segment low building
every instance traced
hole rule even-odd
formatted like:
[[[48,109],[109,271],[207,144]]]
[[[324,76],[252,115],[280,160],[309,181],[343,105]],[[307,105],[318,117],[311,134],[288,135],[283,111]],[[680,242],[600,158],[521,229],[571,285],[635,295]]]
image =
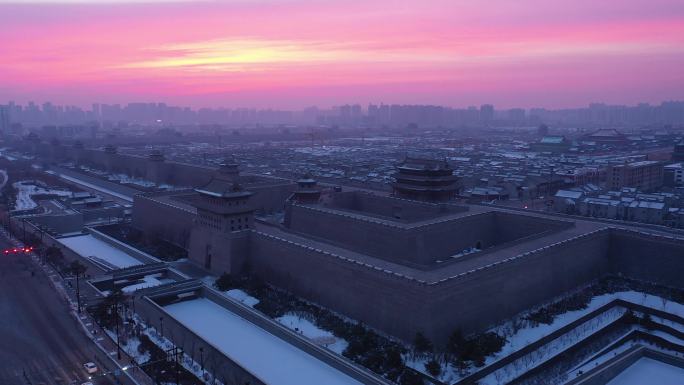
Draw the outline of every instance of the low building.
[[[660,225],[664,224],[668,213],[668,210],[664,202],[642,201],[632,201],[627,208],[627,214],[626,218],[627,220]]]
[[[637,188],[637,190],[646,192],[656,190],[663,186],[663,174],[664,166],[662,162],[656,161],[642,161],[638,162],[628,163],[618,165],[614,165],[609,168],[607,181],[609,189],[618,190],[627,187]]]
[[[567,152],[572,146],[572,142],[564,136],[545,136],[538,142],[530,144],[530,150],[538,152],[547,152],[558,153]]]
[[[558,190],[554,196],[553,203],[554,211],[561,213],[569,214],[573,214],[577,212],[577,202],[584,197],[584,193],[581,191],[564,190]]]
[[[623,210],[623,208],[620,201],[604,198],[597,198],[589,197],[591,198],[586,198],[580,201],[577,207],[579,214],[586,216],[598,218],[621,219]]]
[[[675,163],[663,167],[663,171],[664,175],[664,185],[668,187],[679,187],[684,186],[684,163]]]

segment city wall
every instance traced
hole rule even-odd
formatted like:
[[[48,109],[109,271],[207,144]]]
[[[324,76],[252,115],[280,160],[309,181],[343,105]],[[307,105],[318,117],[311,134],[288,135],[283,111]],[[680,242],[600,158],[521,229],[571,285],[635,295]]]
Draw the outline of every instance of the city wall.
[[[406,223],[429,219],[444,215],[468,211],[467,206],[459,206],[451,204],[436,204],[376,195],[357,191],[333,194],[330,200],[326,205],[336,209],[354,211],[360,212],[364,215],[376,216],[387,219]]]
[[[663,285],[681,288],[684,287],[684,279],[682,275],[684,268],[684,240],[680,238],[657,236],[642,232],[626,230],[613,229],[611,233],[610,251],[609,253],[612,269],[615,273],[641,280],[658,283]]]
[[[608,272],[608,231],[600,231],[555,245],[526,255],[439,282],[428,284],[278,238],[255,232],[252,237],[251,264],[254,273],[267,281],[303,297],[368,324],[380,330],[408,341],[419,331],[438,343],[445,341],[454,330],[459,329],[466,333],[478,331],[593,280]]]
[[[438,260],[445,261],[450,257],[472,248],[488,251],[516,242],[529,240],[572,225],[572,223],[535,217],[497,212],[490,212],[452,218],[436,219],[430,222],[413,226],[385,221],[380,221],[346,212],[331,210],[314,206],[292,205],[288,208],[287,223],[292,231],[330,242],[360,253],[364,253],[383,259],[426,270]]]
[[[444,341],[447,335],[457,329],[466,332],[480,331],[491,325],[496,324],[517,314],[575,289],[608,273],[610,268],[608,256],[609,240],[610,233],[606,230],[600,230],[525,254],[513,256],[507,260],[429,285],[430,289],[429,298],[430,308],[424,319],[426,333],[437,341]]]
[[[416,281],[398,276],[339,256],[255,231],[252,235],[250,262],[251,273],[279,287],[389,333],[408,339],[413,338],[420,319],[427,311],[426,302],[427,288]]]
[[[169,204],[155,199],[156,194],[151,196],[143,195],[135,195],[133,204],[134,208],[132,216],[132,225],[149,236],[155,236],[186,249],[189,247],[190,234],[194,225],[194,221],[196,217],[196,213]]]

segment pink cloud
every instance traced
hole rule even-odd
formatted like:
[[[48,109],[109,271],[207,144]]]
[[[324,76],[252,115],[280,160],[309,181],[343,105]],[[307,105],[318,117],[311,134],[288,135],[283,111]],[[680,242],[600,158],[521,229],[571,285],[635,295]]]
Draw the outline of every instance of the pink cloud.
[[[48,98],[59,94],[57,102],[126,101],[141,98],[215,105],[243,98],[271,106],[368,101],[455,104],[476,103],[489,100],[507,106],[515,103],[561,105],[600,100],[620,102],[684,98],[681,69],[684,65],[684,3],[668,0],[582,1],[568,2],[534,0],[481,2],[472,0],[390,1],[367,2],[334,0],[315,2],[300,0],[230,1],[147,4],[9,5],[0,3],[0,39],[4,42],[0,72],[6,80],[0,90],[0,99]]]

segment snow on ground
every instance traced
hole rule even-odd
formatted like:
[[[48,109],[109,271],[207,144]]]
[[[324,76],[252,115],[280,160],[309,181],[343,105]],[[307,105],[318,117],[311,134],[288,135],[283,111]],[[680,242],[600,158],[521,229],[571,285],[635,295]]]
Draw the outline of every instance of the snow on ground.
[[[181,323],[205,340],[210,341],[216,347],[238,364],[266,383],[276,385],[322,384],[330,385],[345,384],[360,384],[354,379],[240,317],[206,298],[200,298],[169,305],[164,307],[167,312]]]
[[[585,322],[568,332],[520,358],[483,378],[479,383],[491,385],[505,383],[515,378],[521,374],[564,352],[568,348],[582,341],[610,324],[621,317],[627,311],[625,308],[617,307],[608,310],[600,315]]]
[[[144,264],[132,256],[114,247],[109,244],[90,235],[84,235],[82,236],[70,237],[57,239],[59,242],[83,257],[90,259],[97,263],[106,265],[111,268],[122,268]]]
[[[133,197],[131,196],[115,192],[104,187],[86,182],[76,178],[67,175],[54,173],[55,172],[47,172],[50,173],[55,174],[59,177],[63,179],[101,192],[106,194],[120,198],[129,202],[133,202]]]
[[[222,293],[227,296],[240,302],[247,306],[253,307],[260,302],[257,298],[251,296],[245,292],[239,289],[232,289]]]
[[[161,278],[162,274],[160,273],[155,273],[157,274],[147,275],[142,278],[142,282],[140,282],[123,287],[121,291],[126,294],[129,294],[141,289],[153,287],[161,285],[167,283],[176,281]]]
[[[341,354],[349,344],[343,339],[335,337],[331,332],[323,330],[318,327],[310,321],[302,317],[295,314],[286,314],[286,315],[276,318],[276,321],[292,330],[304,335],[318,345],[328,348],[336,353]]]
[[[29,210],[37,207],[37,203],[32,199],[32,195],[42,194],[46,195],[71,196],[71,192],[66,190],[48,189],[38,186],[34,183],[29,181],[22,181],[11,184],[17,190],[15,206],[15,210]]]
[[[150,352],[146,351],[144,354],[140,353],[138,349],[141,343],[141,342],[138,338],[133,336],[128,338],[124,344],[123,337],[121,343],[121,349],[127,354],[135,360],[138,365],[143,364],[149,361],[151,358]],[[116,342],[117,338],[116,334],[110,330],[106,329],[104,330],[112,340]]]
[[[574,374],[585,373],[609,360],[636,345],[641,343],[638,341],[629,341],[621,345],[612,349],[607,349],[606,351],[600,352],[596,355],[589,361],[583,363],[568,371],[569,374]]]
[[[108,176],[108,180],[113,181],[124,184],[133,184],[138,185],[144,187],[155,187],[157,183],[141,178],[134,178],[129,176],[125,174],[112,174]]]
[[[212,377],[212,375],[207,371],[202,370],[201,365],[192,359],[189,355],[184,353],[181,361],[181,365],[204,383],[211,385],[225,385],[217,379]],[[161,337],[154,328],[147,326],[139,316],[134,315],[135,323],[143,326],[143,333],[156,345],[162,349],[167,351],[175,347],[175,345],[165,337]]]
[[[684,383],[684,369],[660,361],[645,357],[638,360],[606,384],[609,385],[642,385],[646,384],[669,385],[680,385]]]
[[[528,325],[514,332],[512,324],[516,321],[511,321],[490,330],[506,336],[507,341],[501,351],[486,358],[485,367],[534,342],[569,324],[587,314],[616,299],[620,299],[637,304],[666,311],[684,318],[684,305],[674,302],[665,300],[660,297],[634,291],[626,291],[597,296],[593,298],[585,309],[569,312],[556,316],[551,324]],[[438,379],[448,382],[456,381],[464,376],[484,368],[471,368],[460,375],[453,366],[449,365],[443,368],[443,372]],[[415,359],[407,359],[407,365],[426,374],[424,365],[429,358],[417,358]],[[491,383],[496,384],[498,380],[493,373],[482,383]],[[551,346],[552,351],[546,353],[554,353],[560,347],[556,343]],[[522,319],[526,313],[518,317],[518,321]],[[583,338],[591,334],[585,334]],[[598,330],[594,329],[592,333]],[[571,341],[565,341],[575,343]]]
[[[652,342],[639,339],[631,340],[617,347],[609,347],[599,352],[589,359],[572,369],[566,372],[571,375],[578,375],[581,373],[585,373],[624,352],[636,345],[647,346],[653,350],[662,351],[668,354],[680,355],[679,353],[665,349],[664,349],[657,345],[653,345]],[[652,334],[658,335],[671,342],[682,344],[682,341],[666,333],[659,332],[647,331]],[[631,333],[632,329],[625,334]],[[573,377],[567,380],[572,381]],[[637,327],[635,329],[641,329]]]

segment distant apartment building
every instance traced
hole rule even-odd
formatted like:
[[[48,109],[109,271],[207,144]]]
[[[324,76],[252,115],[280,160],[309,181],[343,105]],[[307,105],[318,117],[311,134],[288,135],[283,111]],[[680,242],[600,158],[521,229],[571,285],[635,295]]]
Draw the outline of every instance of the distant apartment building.
[[[674,149],[672,153],[672,160],[677,162],[681,162],[684,161],[684,140],[680,142],[676,144],[675,143]]]
[[[665,166],[664,167],[664,185],[670,187],[680,187],[684,186],[684,163],[675,163]]]
[[[605,179],[605,171],[599,167],[579,167],[579,168],[559,170],[555,171],[555,175],[563,177],[567,185],[574,186],[581,186],[589,184],[593,184],[597,185]]]
[[[480,107],[480,118],[481,122],[486,123],[492,122],[494,119],[494,106],[490,104],[485,104]]]
[[[3,134],[8,132],[10,128],[10,123],[9,110],[8,106],[0,105],[0,134]]]
[[[608,175],[608,185],[610,189],[617,190],[627,187],[637,188],[640,191],[653,191],[663,186],[663,173],[664,167],[663,163],[656,161],[640,161],[618,165],[614,165],[609,168]]]

